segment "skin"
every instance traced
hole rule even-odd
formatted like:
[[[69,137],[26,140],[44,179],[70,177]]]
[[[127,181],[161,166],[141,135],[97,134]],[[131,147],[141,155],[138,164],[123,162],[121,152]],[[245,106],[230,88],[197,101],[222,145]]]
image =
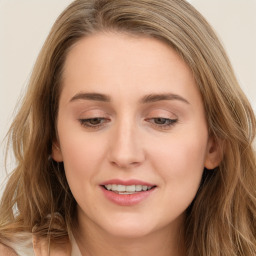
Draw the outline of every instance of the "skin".
[[[53,158],[57,161],[63,161],[69,186],[78,204],[78,219],[79,227],[73,232],[83,255],[155,255],[161,256],[170,255],[184,255],[183,237],[184,213],[196,195],[204,168],[213,169],[220,162],[218,148],[215,142],[209,135],[202,100],[191,71],[174,50],[164,43],[152,38],[137,37],[113,32],[105,33],[101,32],[82,39],[72,48],[67,57],[64,68],[62,93],[60,97],[57,127],[59,141],[53,145]],[[120,206],[106,199],[100,186],[101,183],[111,179],[119,179],[123,180],[136,179],[156,185],[156,189],[144,201],[132,206]],[[107,101],[102,101],[102,97],[86,98],[81,93],[95,93],[107,96]],[[145,99],[149,95],[159,96]],[[83,124],[80,119],[88,119]],[[158,97],[163,94],[169,97]]]

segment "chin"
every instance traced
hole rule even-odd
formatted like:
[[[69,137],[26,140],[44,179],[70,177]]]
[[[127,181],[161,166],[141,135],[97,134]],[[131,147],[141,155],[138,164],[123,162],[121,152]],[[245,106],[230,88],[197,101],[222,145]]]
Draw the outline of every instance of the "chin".
[[[150,230],[149,227],[145,228],[141,227],[128,227],[130,228],[121,227],[117,226],[119,227],[112,227],[112,229],[111,230],[107,230],[108,233],[114,237],[120,238],[120,239],[124,238],[127,239],[132,239],[141,238],[150,235],[153,231],[154,230]]]
[[[141,237],[147,236],[159,229],[158,225],[151,220],[146,220],[146,218],[143,219],[139,218],[133,219],[135,218],[130,218],[123,216],[123,218],[121,219],[116,218],[114,222],[113,221],[105,222],[104,224],[104,228],[106,232],[115,237],[123,238],[127,238],[133,239]]]

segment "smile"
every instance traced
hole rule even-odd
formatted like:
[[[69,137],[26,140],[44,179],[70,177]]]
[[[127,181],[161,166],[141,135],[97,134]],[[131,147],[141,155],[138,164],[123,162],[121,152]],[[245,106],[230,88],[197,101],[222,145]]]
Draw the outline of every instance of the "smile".
[[[107,200],[115,204],[115,205],[124,206],[134,206],[141,203],[149,198],[154,195],[157,187],[157,185],[143,181],[135,179],[126,180],[116,179],[111,179],[100,184],[101,192],[102,190],[103,194]]]
[[[132,194],[140,192],[145,191],[151,190],[154,186],[138,185],[127,185],[129,186],[118,184],[108,184],[104,185],[104,188],[108,190],[119,194]]]

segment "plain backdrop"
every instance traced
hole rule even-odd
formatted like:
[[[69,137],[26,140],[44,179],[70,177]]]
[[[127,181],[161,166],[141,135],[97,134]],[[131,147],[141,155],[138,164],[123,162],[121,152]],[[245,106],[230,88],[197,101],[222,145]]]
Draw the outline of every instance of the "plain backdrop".
[[[3,182],[6,176],[4,165],[4,153],[5,143],[2,142],[14,116],[14,109],[25,90],[34,63],[42,45],[47,36],[52,25],[59,14],[72,0],[0,0],[0,143],[0,197],[3,186]],[[253,106],[256,112],[256,14],[256,0],[191,0],[190,2],[201,12],[215,29],[228,53],[239,81]],[[15,164],[14,158],[10,157],[7,161],[7,170],[11,171]]]

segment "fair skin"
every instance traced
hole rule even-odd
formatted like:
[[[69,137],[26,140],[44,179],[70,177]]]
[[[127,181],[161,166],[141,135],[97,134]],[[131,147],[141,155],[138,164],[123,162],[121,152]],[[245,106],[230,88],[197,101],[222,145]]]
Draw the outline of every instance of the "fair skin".
[[[199,186],[204,167],[211,169],[217,166],[219,161],[218,147],[209,135],[202,100],[190,69],[171,47],[155,39],[110,32],[106,33],[98,33],[82,39],[72,47],[65,62],[57,123],[58,140],[53,147],[53,157],[56,161],[64,163],[67,180],[78,205],[78,219],[79,227],[73,231],[82,255],[103,255],[168,256],[172,255],[179,256],[184,255],[183,226],[185,212],[195,196]],[[138,183],[153,185],[148,192],[138,192],[127,195],[117,192],[107,191],[105,185],[115,179],[119,180],[111,183]],[[146,196],[136,197],[139,193]]]

